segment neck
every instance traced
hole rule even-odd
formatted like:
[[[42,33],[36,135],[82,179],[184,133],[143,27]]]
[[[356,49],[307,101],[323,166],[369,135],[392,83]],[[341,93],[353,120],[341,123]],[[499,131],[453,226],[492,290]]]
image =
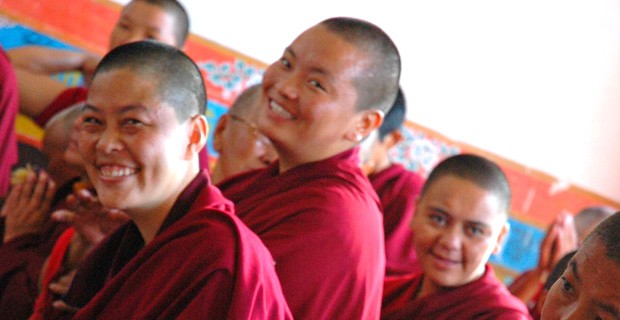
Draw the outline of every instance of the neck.
[[[188,170],[184,177],[183,177],[175,183],[170,184],[177,186],[173,189],[171,189],[168,197],[145,208],[138,208],[131,210],[127,210],[127,213],[131,218],[138,228],[146,244],[147,244],[154,239],[161,226],[170,213],[172,208],[181,194],[199,172],[198,166],[196,163],[195,170]]]

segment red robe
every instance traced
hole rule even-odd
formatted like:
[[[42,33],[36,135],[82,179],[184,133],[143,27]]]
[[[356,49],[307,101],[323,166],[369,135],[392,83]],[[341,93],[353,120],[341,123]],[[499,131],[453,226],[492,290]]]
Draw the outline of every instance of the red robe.
[[[423,277],[423,273],[416,276],[408,275],[386,279],[381,319],[423,319],[442,320],[477,319],[527,320],[531,319],[528,309],[522,301],[510,294],[505,285],[496,278],[492,266],[488,264],[485,273],[481,278],[459,287],[448,289],[442,292],[433,294],[420,299],[414,298]]]
[[[222,182],[219,186],[225,196],[235,202],[237,214],[263,241],[274,257],[277,271],[286,299],[296,319],[377,319],[380,312],[382,286],[385,269],[385,257],[381,214],[377,196],[369,182],[358,166],[357,149],[352,149],[325,160],[301,165],[279,174],[277,163],[267,168],[244,173]]]
[[[49,289],[49,285],[59,277],[65,274],[68,270],[63,269],[63,261],[69,248],[72,237],[75,233],[75,229],[72,227],[68,227],[57,240],[49,256],[47,263],[46,268],[41,271],[43,277],[41,284],[41,291],[35,301],[33,314],[30,316],[29,320],[41,320],[45,319],[49,320],[56,319],[61,316],[62,312],[57,311],[53,306],[53,301],[60,299],[60,297],[53,294]]]
[[[107,238],[88,255],[79,268],[65,300],[70,305],[82,308],[74,319],[155,319],[201,318],[224,319],[291,319],[290,312],[286,304],[274,269],[272,257],[259,238],[248,229],[234,214],[233,204],[222,196],[218,189],[210,185],[208,175],[203,171],[188,186],[177,200],[155,238],[146,246],[136,226],[130,221]]]
[[[15,128],[15,120],[17,116],[19,108],[18,91],[17,82],[13,67],[6,54],[0,46],[0,198],[4,198],[8,193],[10,185],[10,179],[12,166],[17,163],[18,157],[17,142]]]
[[[410,225],[414,214],[416,197],[420,195],[425,179],[421,176],[407,169],[400,164],[392,164],[391,166],[379,172],[371,174],[368,178],[379,196],[383,209],[383,219],[385,238],[386,264],[386,276],[398,275],[421,272],[422,270],[417,260],[417,256],[413,244],[413,235]]]
[[[39,292],[38,284],[40,272],[44,262],[50,253],[57,239],[68,226],[64,223],[58,223],[48,217],[40,232],[25,234],[0,244],[0,319],[26,319],[32,312],[34,302]],[[65,204],[64,200],[72,191],[73,183],[77,180],[73,179],[62,186],[56,191],[49,214],[58,209],[63,208]],[[4,218],[0,222],[0,237],[4,232]]]

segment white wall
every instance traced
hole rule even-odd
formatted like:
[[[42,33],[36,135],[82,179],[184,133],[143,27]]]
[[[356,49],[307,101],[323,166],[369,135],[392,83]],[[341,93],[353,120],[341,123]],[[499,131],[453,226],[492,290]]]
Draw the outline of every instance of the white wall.
[[[384,1],[317,0],[309,2],[285,1],[229,1],[180,0],[191,12],[192,32],[265,62],[271,62],[278,58],[284,48],[302,31],[325,18],[342,15],[366,19],[377,24],[390,34],[400,50],[403,62],[402,83],[410,108],[408,116],[413,121],[450,137],[555,176],[562,181],[575,184],[620,202],[620,115],[620,2],[612,0],[570,1],[550,0],[511,0]],[[115,0],[124,3],[128,0]]]

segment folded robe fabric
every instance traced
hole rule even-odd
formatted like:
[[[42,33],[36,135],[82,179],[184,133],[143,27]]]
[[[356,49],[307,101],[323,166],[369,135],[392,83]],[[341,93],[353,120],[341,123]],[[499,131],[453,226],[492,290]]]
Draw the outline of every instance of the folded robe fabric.
[[[379,196],[382,207],[385,238],[386,264],[386,276],[420,273],[422,271],[413,244],[413,233],[411,229],[411,223],[414,214],[416,198],[420,195],[425,179],[415,172],[408,170],[400,164],[394,163],[383,170],[368,176],[369,180]]]
[[[510,294],[505,285],[496,278],[491,265],[487,265],[484,275],[478,279],[462,286],[453,288],[421,298],[415,297],[423,278],[423,273],[416,276],[411,275],[387,278],[385,282],[383,307],[381,319],[387,320],[406,319],[424,319],[443,320],[476,319],[529,320],[531,317],[526,306],[522,301]]]
[[[273,259],[258,237],[254,234],[235,217],[232,203],[223,198],[219,190],[211,185],[204,170],[194,179],[177,200],[155,238],[146,247],[137,226],[130,221],[105,240],[90,253],[79,268],[65,300],[71,306],[82,307],[74,319],[173,319],[196,318],[221,319],[288,319],[292,318],[283,296],[273,265]]]
[[[68,224],[54,221],[50,216],[54,211],[65,207],[65,199],[72,191],[73,183],[80,179],[76,178],[69,181],[57,189],[45,222],[39,232],[23,234],[0,245],[0,314],[2,319],[24,319],[32,314],[34,302],[39,292],[38,283],[41,270],[56,241],[68,226]],[[0,230],[4,231],[4,219],[0,219]]]
[[[249,172],[231,178],[218,185],[225,196],[235,203],[237,216],[261,238],[274,257],[277,271],[286,298],[296,319],[377,319],[380,311],[382,285],[385,268],[385,254],[383,241],[382,220],[378,198],[370,183],[359,168],[358,149],[352,149],[324,160],[301,165],[280,174],[277,163],[267,168]]]

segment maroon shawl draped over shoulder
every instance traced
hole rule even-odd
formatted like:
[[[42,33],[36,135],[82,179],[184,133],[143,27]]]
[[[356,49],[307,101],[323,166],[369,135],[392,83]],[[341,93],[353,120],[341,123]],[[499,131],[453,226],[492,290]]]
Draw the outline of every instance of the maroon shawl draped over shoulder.
[[[382,285],[385,268],[385,258],[381,214],[377,196],[369,182],[358,167],[357,149],[352,149],[325,160],[298,166],[279,175],[277,163],[267,168],[249,172],[224,181],[219,185],[224,195],[235,203],[237,215],[261,238],[274,257],[276,264],[276,270],[286,298],[296,319],[377,319],[380,312]]]
[[[410,225],[414,214],[416,198],[420,195],[425,179],[421,176],[407,169],[400,164],[394,163],[386,169],[368,176],[369,180],[379,196],[382,205],[385,240],[386,262],[386,276],[421,273],[422,269],[418,262],[416,253],[413,244],[413,234]]]
[[[234,319],[286,319],[291,317],[274,270],[272,256],[258,238],[234,216],[232,203],[224,198],[217,188],[210,185],[208,175],[203,171],[185,190],[176,202],[155,238],[146,247],[136,226],[130,221],[95,248],[80,267],[65,300],[71,305],[82,307],[74,319],[92,319],[96,318],[117,319],[166,319],[189,318]]]
[[[406,319],[457,320],[480,319],[525,320],[532,319],[524,303],[510,294],[505,285],[496,278],[491,265],[487,265],[485,273],[481,278],[459,287],[452,288],[418,299],[415,296],[423,278],[423,274],[387,278],[385,282],[383,308],[381,318],[385,320]]]

